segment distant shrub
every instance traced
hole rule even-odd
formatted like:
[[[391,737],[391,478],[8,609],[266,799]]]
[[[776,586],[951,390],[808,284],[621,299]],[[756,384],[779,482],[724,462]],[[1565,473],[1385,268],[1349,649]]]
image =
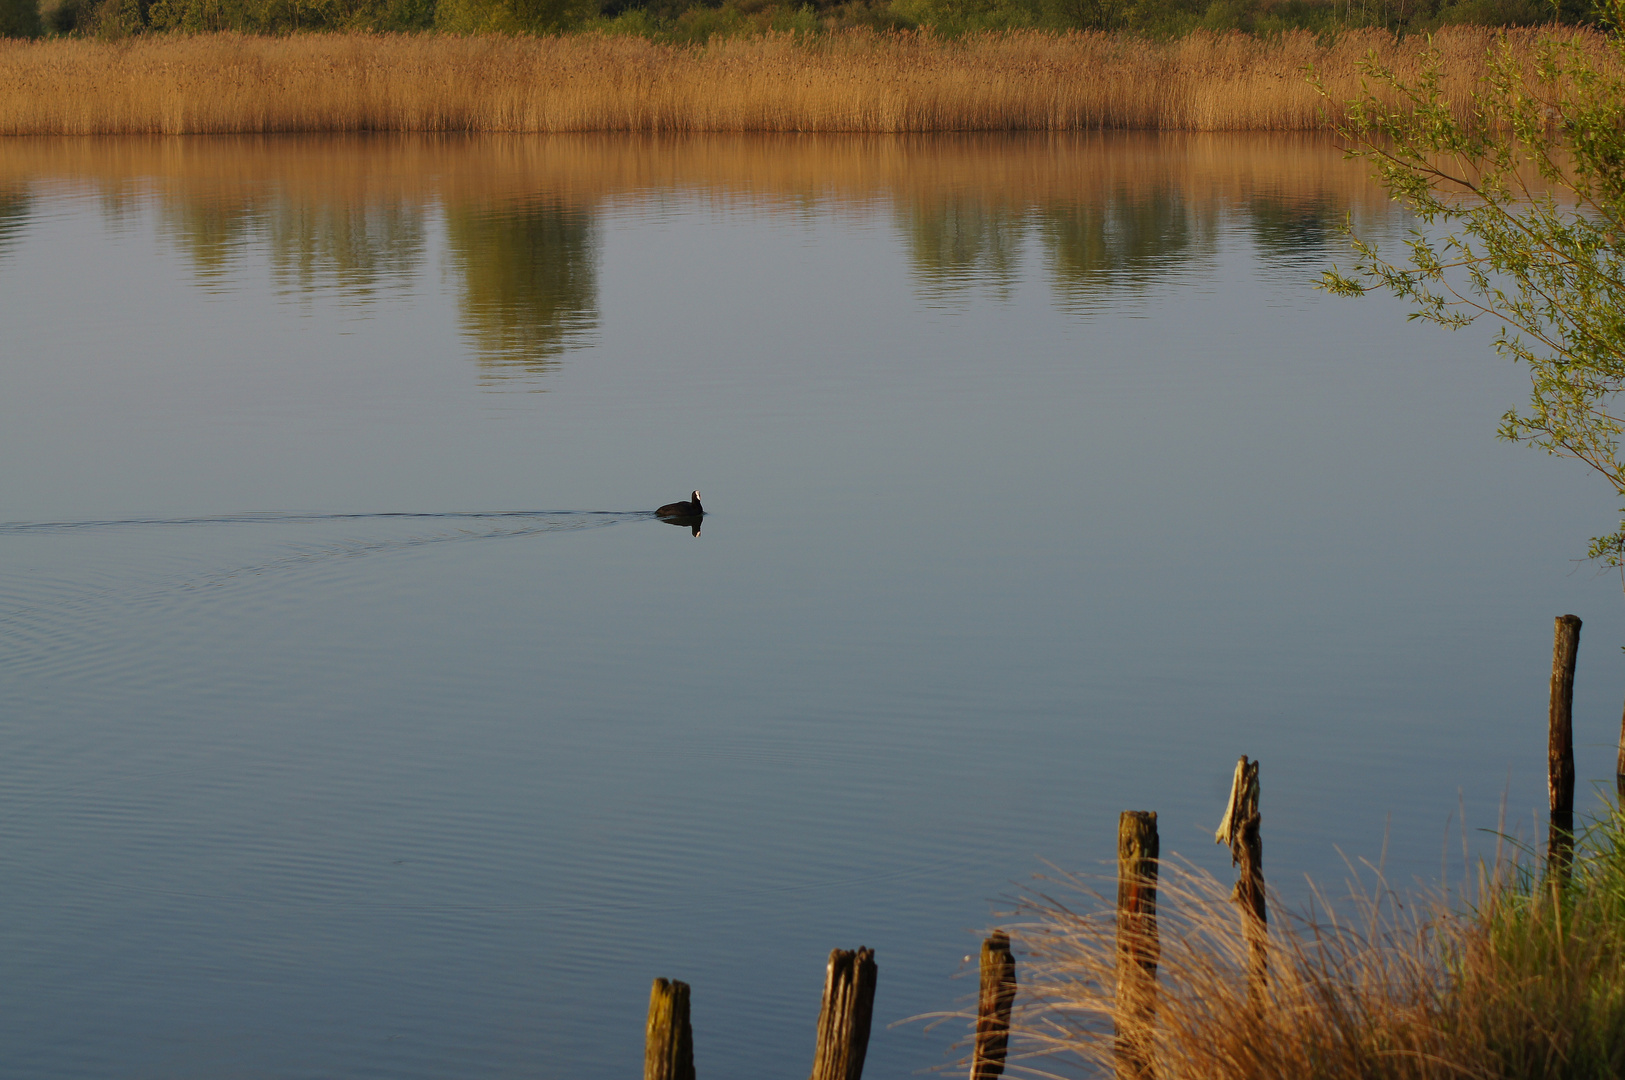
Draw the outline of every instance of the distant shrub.
[[[365,30],[399,32],[431,29],[434,24],[435,0],[63,0],[53,13],[53,31],[113,40],[149,31],[214,32],[222,30],[276,35],[304,31]]]
[[[1456,0],[1441,7],[1431,22],[1435,25],[1469,25],[1492,26],[1533,25],[1551,21],[1554,11],[1552,5],[1534,0]]]
[[[44,31],[49,34],[58,35],[68,35],[77,31],[95,9],[95,0],[48,0],[41,8],[41,17]]]
[[[906,19],[949,35],[957,35],[974,32],[1004,30],[1030,27],[1041,21],[1034,6],[1022,0],[893,0],[892,8]]]
[[[42,32],[42,24],[38,0],[0,0],[0,37],[29,38],[38,37]]]
[[[600,12],[598,0],[439,0],[435,9],[433,27],[444,32],[464,34],[495,33],[546,33],[576,28]]]

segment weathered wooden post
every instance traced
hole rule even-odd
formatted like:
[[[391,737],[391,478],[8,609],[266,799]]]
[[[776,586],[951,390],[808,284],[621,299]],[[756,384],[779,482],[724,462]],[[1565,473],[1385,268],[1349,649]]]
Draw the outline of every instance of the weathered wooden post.
[[[1118,857],[1115,1074],[1118,1080],[1147,1080],[1154,1075],[1151,1048],[1156,1007],[1156,975],[1160,954],[1156,915],[1157,876],[1160,849],[1156,812],[1123,811],[1119,818]]]
[[[1550,813],[1547,876],[1561,885],[1567,883],[1573,848],[1573,799],[1575,772],[1573,753],[1572,714],[1573,689],[1581,624],[1579,617],[1569,614],[1556,618],[1549,703],[1548,778]]]
[[[980,960],[980,989],[975,1044],[970,1075],[971,1080],[992,1080],[1002,1075],[1007,1051],[1010,1020],[1016,989],[1015,964],[1008,935],[1001,931],[996,931],[983,941]]]
[[[1216,843],[1227,845],[1239,872],[1232,897],[1244,913],[1244,926],[1249,948],[1249,999],[1256,1006],[1262,1003],[1267,977],[1267,905],[1262,861],[1259,764],[1243,755],[1238,761],[1228,804],[1215,837]]]
[[[680,981],[656,978],[652,985],[647,1023],[644,1080],[695,1080],[690,1015],[690,986]]]
[[[1622,715],[1621,731],[1618,755],[1616,765],[1616,790],[1618,798],[1618,805],[1621,810],[1625,810],[1625,715]]]
[[[811,1080],[860,1080],[869,1039],[877,974],[873,950],[861,948],[855,951],[832,949],[826,971],[826,980],[818,1024],[817,1044]]]

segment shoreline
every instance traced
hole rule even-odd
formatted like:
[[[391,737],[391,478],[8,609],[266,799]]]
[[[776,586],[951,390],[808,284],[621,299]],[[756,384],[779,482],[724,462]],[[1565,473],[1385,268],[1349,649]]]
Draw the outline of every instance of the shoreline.
[[[813,38],[774,34],[687,46],[592,34],[532,38],[353,33],[258,37],[233,33],[148,36],[109,43],[82,40],[0,41],[0,135],[156,135],[405,132],[468,133],[872,133],[1160,131],[1327,131],[1326,104],[1306,81],[1305,69],[1313,65],[1339,100],[1359,93],[1358,62],[1369,53],[1410,79],[1419,74],[1429,37],[1398,39],[1384,31],[1350,31],[1327,45],[1305,30],[1270,37],[1199,33],[1167,42],[1106,33],[1015,31],[946,39],[920,32],[843,31]],[[1515,51],[1527,56],[1552,27],[1504,31],[1454,26],[1430,38],[1444,60],[1444,90],[1463,102],[1484,69],[1485,53],[1503,32]],[[1605,38],[1592,30],[1558,29],[1601,52]]]

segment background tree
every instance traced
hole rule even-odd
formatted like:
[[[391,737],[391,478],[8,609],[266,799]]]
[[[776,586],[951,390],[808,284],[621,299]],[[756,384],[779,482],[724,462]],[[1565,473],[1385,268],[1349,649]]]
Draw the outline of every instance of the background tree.
[[[1438,54],[1414,86],[1368,59],[1364,97],[1349,104],[1339,128],[1352,156],[1369,160],[1394,197],[1406,203],[1421,220],[1402,259],[1390,261],[1371,242],[1354,237],[1358,261],[1354,272],[1327,271],[1322,287],[1347,296],[1382,287],[1413,303],[1412,317],[1455,329],[1486,317],[1501,324],[1495,348],[1530,371],[1529,405],[1506,412],[1498,434],[1591,465],[1625,501],[1625,464],[1620,460],[1621,391],[1625,389],[1625,81],[1625,44],[1620,35],[1625,0],[1608,0],[1601,12],[1606,34],[1551,31],[1532,61],[1519,62],[1505,39],[1491,49],[1489,73],[1467,108],[1455,108],[1441,95]],[[1592,540],[1590,555],[1613,565],[1625,565],[1624,519],[1619,530]]]
[[[435,8],[434,24],[437,29],[454,33],[545,33],[570,29],[599,12],[599,0],[439,0]]]
[[[38,0],[0,0],[0,37],[36,37],[40,35],[42,27]]]

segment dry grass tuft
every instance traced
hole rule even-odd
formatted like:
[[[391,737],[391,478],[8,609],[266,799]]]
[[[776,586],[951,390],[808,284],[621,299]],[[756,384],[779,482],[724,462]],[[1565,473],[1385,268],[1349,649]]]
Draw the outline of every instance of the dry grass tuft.
[[[1418,74],[1426,41],[1377,31],[1347,32],[1328,46],[1302,31],[1271,38],[1201,33],[1167,43],[1100,33],[1007,32],[945,40],[923,32],[848,31],[813,37],[779,34],[686,46],[599,35],[533,38],[343,34],[264,38],[230,34],[150,36],[114,43],[74,40],[0,41],[0,134],[41,135],[323,132],[866,132],[1158,130],[1323,130],[1322,102],[1304,80],[1304,66],[1314,64],[1338,98],[1357,97],[1356,62],[1371,52],[1409,78]],[[1439,32],[1432,40],[1444,55],[1445,91],[1465,103],[1495,32],[1464,26]],[[1508,31],[1515,48],[1527,54],[1543,30]],[[1573,33],[1602,50],[1602,36],[1586,31]]]
[[[1562,896],[1517,866],[1482,876],[1474,905],[1436,900],[1409,908],[1388,892],[1355,896],[1346,922],[1322,904],[1310,918],[1272,911],[1270,978],[1260,1008],[1249,1007],[1246,934],[1226,888],[1207,875],[1166,869],[1161,889],[1161,962],[1156,1024],[1147,1041],[1156,1080],[1441,1080],[1445,1078],[1617,1078],[1625,1063],[1625,834],[1617,817],[1594,828],[1571,890]],[[1026,1057],[1011,1069],[1033,1075],[1112,1074],[1116,935],[1110,911],[1085,915],[1046,897],[1029,906],[1038,918],[1011,934],[1029,956],[1021,974],[1025,1004],[1017,1008]]]

